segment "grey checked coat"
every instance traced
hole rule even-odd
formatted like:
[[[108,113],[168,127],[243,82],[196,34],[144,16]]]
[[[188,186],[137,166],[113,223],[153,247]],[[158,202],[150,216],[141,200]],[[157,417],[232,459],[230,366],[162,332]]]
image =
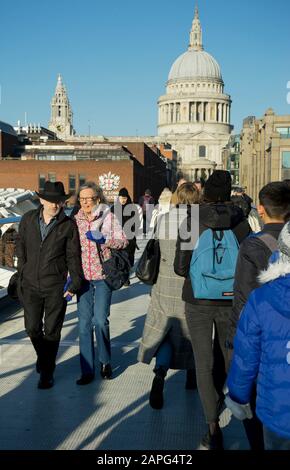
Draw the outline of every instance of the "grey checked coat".
[[[178,224],[177,209],[173,208],[158,221],[158,228],[157,232],[160,245],[161,256],[159,273],[157,281],[153,287],[151,293],[151,300],[147,314],[140,346],[138,354],[138,361],[149,364],[155,355],[158,348],[168,334],[173,348],[173,355],[170,367],[172,369],[190,369],[194,368],[194,362],[189,333],[184,315],[185,305],[181,298],[184,279],[174,273],[173,262],[174,262]],[[169,236],[169,225],[170,227],[170,238]]]

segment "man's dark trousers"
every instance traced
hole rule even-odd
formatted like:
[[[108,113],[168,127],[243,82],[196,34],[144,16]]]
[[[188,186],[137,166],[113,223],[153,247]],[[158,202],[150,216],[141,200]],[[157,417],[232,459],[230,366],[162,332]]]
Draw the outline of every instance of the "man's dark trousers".
[[[55,286],[54,290],[50,289],[40,291],[33,288],[23,285],[22,290],[22,299],[24,311],[25,328],[37,353],[38,361],[38,367],[41,373],[47,377],[52,377],[55,367],[55,362],[59,346],[61,331],[64,319],[66,308],[66,302],[63,296],[62,286]]]

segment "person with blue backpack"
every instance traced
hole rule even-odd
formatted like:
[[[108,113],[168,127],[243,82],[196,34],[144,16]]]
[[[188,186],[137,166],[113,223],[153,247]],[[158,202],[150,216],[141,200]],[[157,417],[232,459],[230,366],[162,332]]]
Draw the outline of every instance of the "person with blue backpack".
[[[284,182],[270,182],[261,189],[259,193],[259,204],[257,208],[260,217],[264,224],[263,230],[259,233],[251,234],[241,245],[236,267],[234,287],[234,294],[232,314],[229,319],[228,329],[227,344],[229,352],[229,357],[231,357],[233,349],[234,338],[241,313],[252,291],[259,287],[258,274],[267,268],[268,262],[271,255],[277,248],[277,240],[286,220],[290,214],[290,187]],[[245,419],[243,423],[250,446],[251,450],[264,450],[263,429],[262,425],[255,413],[256,403],[256,388],[253,387],[250,401],[253,417],[250,419]]]
[[[242,210],[231,202],[231,177],[228,171],[216,170],[205,183],[203,200],[199,208],[199,220],[192,220],[190,206],[185,224],[186,228],[181,225],[177,242],[174,264],[175,273],[185,278],[182,297],[185,302],[185,315],[190,334],[195,361],[198,389],[206,421],[208,425],[208,431],[202,440],[202,446],[210,450],[223,450],[223,439],[219,424],[219,416],[220,404],[223,397],[222,391],[226,376],[226,369],[227,351],[225,347],[228,320],[231,315],[235,267],[240,243],[250,232],[250,228]],[[198,240],[194,239],[194,227],[198,223]]]

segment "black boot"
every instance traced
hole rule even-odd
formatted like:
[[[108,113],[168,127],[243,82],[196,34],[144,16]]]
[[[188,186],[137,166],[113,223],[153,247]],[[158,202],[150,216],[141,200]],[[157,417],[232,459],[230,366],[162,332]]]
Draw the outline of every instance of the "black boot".
[[[112,379],[112,369],[110,364],[102,364],[101,362],[100,369],[100,374],[103,379]]]
[[[36,371],[39,375],[41,372],[41,371],[43,363],[43,358],[44,354],[43,353],[44,345],[43,336],[40,336],[35,338],[33,337],[30,338],[37,355],[37,360],[35,365]]]
[[[53,375],[43,373],[42,371],[40,374],[40,378],[38,384],[38,388],[41,389],[49,389],[53,387],[54,383]]]
[[[163,399],[163,395],[164,381],[167,371],[161,367],[154,369],[155,375],[155,376],[153,380],[149,398],[149,402],[152,408],[157,409],[162,409],[164,400]]]
[[[44,356],[41,362],[40,363],[40,368],[42,373],[43,371],[45,375],[52,376],[53,374],[55,369],[57,353],[59,348],[59,341],[54,341],[46,340],[44,337],[43,344],[43,356]]]

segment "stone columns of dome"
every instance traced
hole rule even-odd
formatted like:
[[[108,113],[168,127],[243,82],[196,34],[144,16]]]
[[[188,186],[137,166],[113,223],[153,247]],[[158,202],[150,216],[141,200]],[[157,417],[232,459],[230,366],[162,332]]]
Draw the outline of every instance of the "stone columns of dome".
[[[168,122],[173,123],[174,111],[174,104],[172,103],[170,103],[170,121]]]
[[[191,103],[184,103],[182,107],[182,116],[181,118],[183,122],[189,122],[190,120],[190,115],[191,109],[190,111]]]
[[[176,116],[177,122],[180,122],[181,118],[181,105],[182,104],[178,103],[176,105]]]
[[[220,123],[222,120],[222,112],[221,105],[222,107],[221,103],[218,103],[218,122]]]
[[[216,120],[215,115],[216,117],[216,106],[214,102],[210,102],[210,121],[214,121]]]
[[[195,118],[195,112],[196,114],[195,108],[195,104],[194,102],[190,102],[189,107],[189,122],[194,122]]]
[[[201,102],[196,102],[196,122],[200,122],[201,120],[201,116],[202,106]]]
[[[208,101],[206,104],[206,121],[209,122],[210,120],[210,104]]]

